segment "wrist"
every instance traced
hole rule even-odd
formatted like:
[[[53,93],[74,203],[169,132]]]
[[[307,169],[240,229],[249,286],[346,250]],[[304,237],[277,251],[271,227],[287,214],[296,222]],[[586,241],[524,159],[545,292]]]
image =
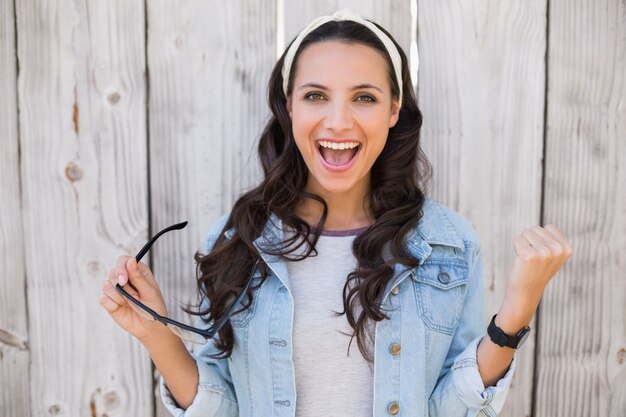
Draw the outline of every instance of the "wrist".
[[[176,335],[165,326],[161,326],[163,329],[155,329],[151,331],[145,336],[138,339],[140,342],[148,351],[152,351],[155,347],[162,347],[163,345],[175,343],[182,342]]]
[[[504,296],[504,301],[510,303],[522,305],[537,305],[541,298],[543,293],[544,287],[537,287],[530,289],[526,287],[521,287],[512,283],[508,280],[505,287]]]
[[[497,313],[494,323],[507,335],[512,335],[516,334],[523,328],[529,325],[530,321],[531,320],[527,320],[519,318],[513,318],[503,314],[501,317],[501,313]]]
[[[502,329],[506,334],[513,334],[522,329],[523,327],[528,326],[537,307],[538,303],[533,297],[521,296],[517,293],[513,295],[506,293],[502,304],[497,314],[495,321],[496,325]]]

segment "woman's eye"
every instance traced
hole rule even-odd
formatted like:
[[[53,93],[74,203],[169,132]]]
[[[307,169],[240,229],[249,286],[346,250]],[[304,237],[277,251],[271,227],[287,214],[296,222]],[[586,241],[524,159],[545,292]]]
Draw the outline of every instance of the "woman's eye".
[[[318,93],[310,93],[305,96],[306,99],[309,99],[314,96],[322,97],[322,95]]]
[[[371,96],[367,95],[363,95],[358,97],[360,100],[360,98],[364,98],[368,100],[361,100],[359,101],[374,102],[377,101]]]

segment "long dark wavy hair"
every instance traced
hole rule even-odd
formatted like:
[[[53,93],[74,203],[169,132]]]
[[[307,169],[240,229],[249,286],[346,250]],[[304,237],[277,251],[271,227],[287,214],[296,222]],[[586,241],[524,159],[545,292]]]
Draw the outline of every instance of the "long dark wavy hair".
[[[261,135],[258,150],[264,176],[260,184],[238,198],[229,215],[224,231],[234,227],[235,232],[230,240],[221,232],[209,254],[196,253],[198,291],[209,303],[195,309],[185,308],[188,313],[202,316],[205,322],[217,321],[225,315],[235,296],[240,292],[251,272],[258,253],[253,241],[260,236],[271,213],[275,213],[295,234],[280,244],[278,248],[264,251],[288,261],[298,261],[317,254],[315,247],[327,215],[328,206],[321,196],[304,191],[309,172],[295,142],[282,84],[283,52],[272,71],[268,86],[268,102],[272,114]],[[397,123],[390,129],[384,149],[371,168],[371,188],[363,201],[369,205],[375,222],[353,240],[352,250],[358,262],[356,270],[349,273],[343,291],[343,312],[336,312],[338,316],[345,314],[353,331],[349,342],[356,336],[360,352],[369,363],[374,362],[366,336],[373,340],[366,324],[389,318],[382,309],[382,294],[388,281],[393,277],[395,262],[412,269],[420,264],[405,248],[405,239],[409,231],[416,226],[422,214],[426,188],[432,176],[432,168],[420,146],[421,113],[416,102],[405,53],[389,33],[379,25],[372,22],[392,39],[402,58],[403,101]],[[393,97],[399,98],[399,88],[390,58],[381,40],[365,26],[352,21],[329,21],[307,35],[295,55],[289,78],[288,96],[292,92],[298,58],[307,46],[317,42],[337,41],[368,46],[377,50],[385,58]],[[310,198],[322,204],[324,212],[314,230],[293,212],[301,198]],[[232,354],[234,338],[232,325],[228,321],[213,340],[219,352],[213,358],[227,358]],[[249,288],[239,313],[251,306],[255,290],[261,286],[269,274],[269,267],[260,259],[261,282]],[[303,245],[305,250],[300,258],[287,256]]]

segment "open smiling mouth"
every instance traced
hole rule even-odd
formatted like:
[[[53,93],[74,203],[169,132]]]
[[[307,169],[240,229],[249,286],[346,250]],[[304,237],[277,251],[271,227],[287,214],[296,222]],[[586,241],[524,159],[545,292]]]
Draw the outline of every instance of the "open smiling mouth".
[[[346,167],[350,164],[356,159],[356,155],[360,152],[362,145],[359,145],[351,149],[333,149],[323,146],[318,142],[317,148],[322,160],[327,164],[334,167]]]

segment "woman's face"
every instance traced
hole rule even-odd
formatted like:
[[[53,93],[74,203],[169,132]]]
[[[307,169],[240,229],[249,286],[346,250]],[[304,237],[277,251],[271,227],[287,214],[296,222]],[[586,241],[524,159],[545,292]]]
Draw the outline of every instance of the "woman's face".
[[[303,50],[298,60],[291,97],[287,98],[287,108],[290,114],[294,138],[309,171],[307,190],[323,194],[342,193],[369,185],[369,174],[372,166],[384,148],[390,128],[396,124],[399,114],[397,101],[392,102],[391,89],[386,62],[382,55],[376,50],[364,45],[332,41],[312,44]],[[347,149],[330,149],[334,146]]]

